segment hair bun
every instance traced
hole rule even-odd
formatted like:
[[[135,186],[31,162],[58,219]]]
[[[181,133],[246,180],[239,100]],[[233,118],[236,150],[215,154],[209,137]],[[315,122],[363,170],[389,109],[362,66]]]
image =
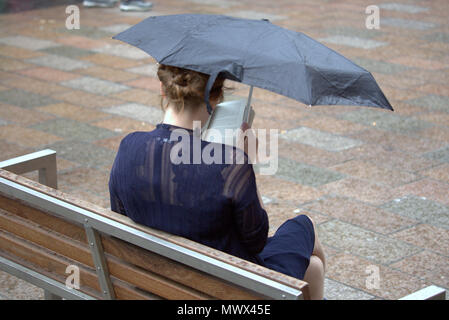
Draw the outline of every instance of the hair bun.
[[[157,73],[158,77],[162,83],[165,94],[168,99],[178,110],[183,109],[185,105],[196,106],[200,105],[204,103],[204,95],[206,86],[209,79],[209,75],[191,70],[160,64]],[[218,77],[215,82],[210,92],[210,100],[222,100],[223,92],[224,77]]]
[[[184,73],[182,73],[177,75],[176,75],[173,80],[173,82],[177,85],[182,87],[186,87],[189,83],[190,78],[188,74]]]

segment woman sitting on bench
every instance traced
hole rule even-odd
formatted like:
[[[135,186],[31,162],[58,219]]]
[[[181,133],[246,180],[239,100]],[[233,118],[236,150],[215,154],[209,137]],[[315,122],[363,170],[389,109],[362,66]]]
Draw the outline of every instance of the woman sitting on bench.
[[[323,299],[325,259],[322,247],[318,240],[312,220],[303,214],[287,221],[279,227],[273,237],[268,237],[268,217],[257,189],[255,173],[247,155],[239,149],[221,144],[223,161],[219,163],[206,164],[201,156],[210,143],[200,139],[199,146],[195,149],[193,121],[201,121],[202,127],[209,117],[204,100],[204,94],[209,75],[171,66],[159,65],[158,76],[161,82],[161,94],[167,101],[163,122],[150,132],[133,132],[122,140],[111,172],[109,184],[112,210],[125,215],[138,223],[184,237],[241,258],[308,282],[311,299]],[[210,92],[210,100],[212,108],[223,100],[224,79],[218,77]],[[185,148],[179,149],[179,139],[171,139],[173,133],[190,147],[190,153],[184,154],[190,162],[172,162],[174,156],[177,160]],[[242,155],[244,162],[229,161],[229,155],[235,160]],[[195,152],[200,152],[200,157],[195,156]]]

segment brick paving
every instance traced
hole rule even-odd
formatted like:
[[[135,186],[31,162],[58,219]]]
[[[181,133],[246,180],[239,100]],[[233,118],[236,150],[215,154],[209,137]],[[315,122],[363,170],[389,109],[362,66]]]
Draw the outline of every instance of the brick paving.
[[[395,299],[431,284],[449,288],[449,53],[449,2],[445,0],[393,0],[380,2],[380,30],[370,30],[365,27],[366,0],[326,0],[280,1],[256,0],[234,1],[214,0],[154,0],[154,10],[147,13],[121,13],[117,7],[109,9],[84,9],[80,4],[81,30],[65,29],[65,5],[56,5],[0,15],[0,161],[49,147],[58,152],[58,176],[60,189],[109,208],[107,185],[109,171],[120,141],[128,132],[153,129],[162,117],[154,60],[140,51],[111,39],[112,35],[137,23],[147,16],[182,13],[219,13],[254,19],[268,18],[274,23],[306,34],[319,40],[372,72],[396,111],[393,113],[364,107],[320,106],[310,108],[287,98],[259,89],[254,92],[254,106],[257,114],[254,124],[255,128],[280,128],[279,153],[279,169],[274,177],[258,175],[258,183],[269,213],[272,233],[286,219],[302,213],[311,215],[318,226],[318,232],[328,255],[325,296],[329,299]],[[42,291],[0,271],[0,299],[43,299]],[[366,282],[373,267],[380,271],[380,288],[371,288]],[[247,89],[237,84],[232,96],[246,96]]]

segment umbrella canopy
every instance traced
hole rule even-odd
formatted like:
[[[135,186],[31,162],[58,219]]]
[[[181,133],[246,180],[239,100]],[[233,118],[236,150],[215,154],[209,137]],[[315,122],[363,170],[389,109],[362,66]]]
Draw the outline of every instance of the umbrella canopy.
[[[371,73],[324,45],[303,34],[274,25],[267,20],[257,20],[243,19],[220,15],[192,14],[179,15],[157,16],[150,17],[113,37],[141,49],[149,54],[159,63],[188,69],[211,75],[206,90],[206,103],[210,114],[209,92],[217,76],[222,74],[229,79],[272,91],[297,100],[308,105],[348,105],[369,106],[393,110]]]

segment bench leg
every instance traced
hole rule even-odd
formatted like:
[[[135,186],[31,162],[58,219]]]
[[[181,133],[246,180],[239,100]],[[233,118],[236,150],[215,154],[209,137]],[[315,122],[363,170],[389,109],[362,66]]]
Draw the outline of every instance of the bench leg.
[[[47,290],[44,290],[44,299],[47,300],[61,300],[62,298],[54,294]]]

